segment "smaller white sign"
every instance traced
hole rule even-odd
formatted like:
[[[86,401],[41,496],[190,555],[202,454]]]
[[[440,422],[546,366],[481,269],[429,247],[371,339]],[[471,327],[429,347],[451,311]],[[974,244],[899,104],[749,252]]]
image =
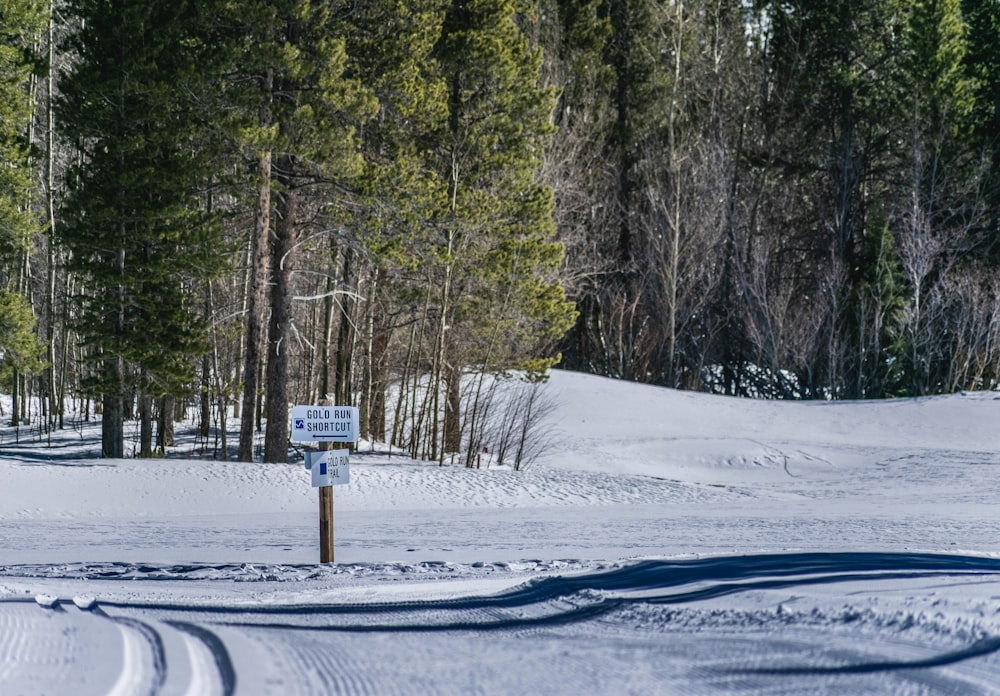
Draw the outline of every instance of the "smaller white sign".
[[[311,471],[313,487],[324,487],[334,485],[349,484],[349,449],[343,449],[339,450],[330,450],[319,452],[307,452],[307,466]]]
[[[298,405],[291,408],[291,441],[296,442],[340,442],[347,443],[359,441],[359,411],[358,407],[342,406],[306,406]]]

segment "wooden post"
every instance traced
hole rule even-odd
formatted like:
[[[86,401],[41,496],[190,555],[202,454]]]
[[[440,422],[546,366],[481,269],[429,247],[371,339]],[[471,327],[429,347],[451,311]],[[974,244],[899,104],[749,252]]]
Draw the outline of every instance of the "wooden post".
[[[320,540],[320,563],[334,563],[334,519],[333,486],[324,486],[319,488]],[[332,443],[322,442],[319,446],[320,451],[327,451],[332,449]],[[328,399],[320,399],[319,406],[331,406],[332,402]]]
[[[329,486],[319,487],[320,523],[320,563],[334,563],[334,524],[333,501],[333,487]]]

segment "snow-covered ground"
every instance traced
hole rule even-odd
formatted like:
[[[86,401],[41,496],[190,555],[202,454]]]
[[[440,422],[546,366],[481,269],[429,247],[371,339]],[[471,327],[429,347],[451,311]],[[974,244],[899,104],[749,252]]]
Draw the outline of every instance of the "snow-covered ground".
[[[270,465],[199,460],[192,439],[182,439],[165,460],[99,460],[99,424],[79,424],[41,439],[31,426],[0,428],[0,694],[716,694],[961,694],[1000,693],[1000,394],[974,393],[933,398],[859,403],[756,402],[672,391],[556,371],[546,389],[556,401],[556,445],[525,472],[490,466],[477,469],[413,462],[367,445],[351,456],[351,483],[335,488],[336,564],[318,562],[318,494],[302,464]]]

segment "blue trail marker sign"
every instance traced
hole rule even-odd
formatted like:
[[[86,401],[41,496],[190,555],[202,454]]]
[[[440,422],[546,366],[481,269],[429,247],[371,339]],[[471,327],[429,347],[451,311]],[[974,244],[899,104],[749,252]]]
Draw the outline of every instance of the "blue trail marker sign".
[[[322,487],[334,485],[341,485],[349,483],[349,449],[340,449],[315,452],[306,451],[306,468],[312,472],[312,487]]]

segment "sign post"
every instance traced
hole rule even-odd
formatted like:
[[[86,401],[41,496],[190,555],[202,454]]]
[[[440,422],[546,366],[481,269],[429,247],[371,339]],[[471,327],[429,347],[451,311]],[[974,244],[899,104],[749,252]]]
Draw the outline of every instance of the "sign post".
[[[319,490],[319,506],[320,520],[319,524],[320,542],[320,563],[334,563],[334,517],[333,490],[332,486],[321,486]],[[330,447],[325,442],[321,447]]]
[[[320,563],[334,563],[334,540],[333,485],[346,484],[349,479],[349,470],[347,444],[358,440],[358,426],[359,416],[357,407],[333,406],[326,402],[316,406],[293,406],[291,416],[291,440],[299,442],[319,442],[319,452],[306,452],[306,468],[312,471],[313,485],[319,488],[320,536]]]

